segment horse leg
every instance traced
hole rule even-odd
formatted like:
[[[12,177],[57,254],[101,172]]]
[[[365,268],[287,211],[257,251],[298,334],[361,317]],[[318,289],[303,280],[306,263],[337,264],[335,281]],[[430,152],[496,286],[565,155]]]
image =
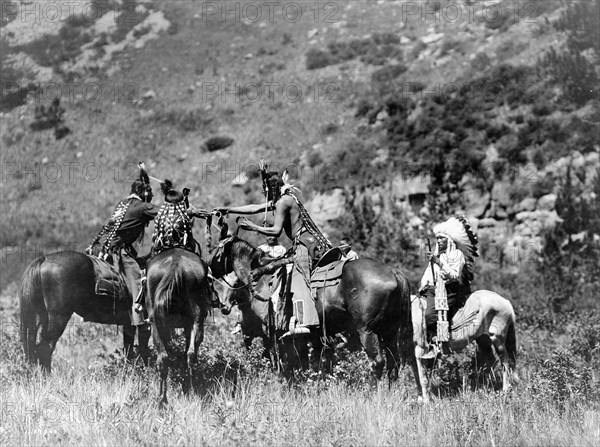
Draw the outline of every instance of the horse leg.
[[[397,341],[395,337],[386,336],[384,337],[380,337],[379,341],[381,346],[385,353],[386,359],[386,364],[388,379],[388,386],[391,387],[392,382],[398,381],[399,369],[399,352],[398,345]]]
[[[501,364],[502,372],[502,388],[504,392],[508,392],[512,388],[512,384],[510,379],[512,371],[511,370],[511,362],[505,345],[504,340],[497,336],[493,335],[491,340],[495,349]]]
[[[123,325],[123,350],[125,356],[128,361],[133,361],[134,355],[134,342],[135,338],[136,326],[132,325]]]
[[[415,346],[415,358],[411,361],[411,365],[415,379],[417,383],[417,387],[420,395],[418,400],[422,400],[424,404],[430,402],[430,388],[429,375],[426,367],[422,358],[422,356],[425,352],[423,348],[419,346]]]
[[[72,313],[50,313],[46,316],[42,316],[41,326],[41,330],[38,331],[38,336],[36,342],[36,349],[38,360],[44,372],[49,373],[51,372],[51,358],[56,346],[56,343],[63,333],[71,317]]]
[[[193,371],[193,364],[196,363],[198,349],[203,340],[203,326],[196,321],[191,328],[186,328],[187,361],[187,367],[186,388],[184,391],[187,395],[192,387]]]
[[[483,335],[476,339],[477,346],[476,361],[476,367],[477,375],[482,376],[486,385],[489,384],[491,378],[493,381],[493,369],[496,359],[493,348],[493,340],[487,335]]]
[[[157,366],[160,376],[160,398],[159,407],[162,408],[168,403],[167,398],[167,383],[169,363],[169,358],[166,346],[161,337],[161,334],[156,325],[153,325],[153,329],[152,331],[154,344],[157,351]]]
[[[148,366],[149,362],[150,352],[149,346],[149,342],[151,335],[151,327],[148,325],[137,326],[138,332],[138,342],[140,355],[145,366]]]
[[[380,381],[383,371],[385,362],[383,353],[376,334],[364,331],[359,331],[361,343],[371,361],[371,365],[372,371],[376,378]]]

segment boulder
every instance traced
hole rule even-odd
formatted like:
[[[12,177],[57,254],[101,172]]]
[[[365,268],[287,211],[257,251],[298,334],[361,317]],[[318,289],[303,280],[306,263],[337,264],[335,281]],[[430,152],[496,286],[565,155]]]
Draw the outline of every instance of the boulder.
[[[526,263],[537,263],[542,249],[542,242],[540,237],[534,236],[533,237],[527,236],[515,235],[507,240],[504,249],[504,260],[514,265],[522,265]]]
[[[491,195],[488,191],[483,192],[480,190],[469,185],[467,185],[463,191],[462,196],[466,215],[470,217],[473,216],[479,218],[483,216],[490,203]]]
[[[315,195],[311,201],[306,203],[306,207],[309,213],[315,222],[317,226],[325,225],[327,221],[336,219],[343,216],[345,212],[346,197],[342,188],[337,188],[328,193],[319,194]]]
[[[443,38],[444,37],[444,33],[431,33],[421,38],[421,41],[426,44],[431,44],[437,42]]]
[[[536,207],[537,210],[550,211],[554,210],[557,198],[557,194],[546,194],[538,199]]]
[[[537,202],[535,198],[529,197],[528,197],[519,202],[514,209],[517,213],[519,213],[525,211],[535,211]]]

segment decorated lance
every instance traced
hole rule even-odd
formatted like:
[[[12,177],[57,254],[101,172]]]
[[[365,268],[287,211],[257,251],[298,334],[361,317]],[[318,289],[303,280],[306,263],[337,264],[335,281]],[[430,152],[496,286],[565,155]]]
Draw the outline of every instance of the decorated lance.
[[[434,267],[434,264],[432,260],[430,260],[430,265],[432,273],[432,278],[434,282],[434,287],[436,282]],[[431,247],[430,240],[431,239],[427,238],[428,247],[428,251],[431,253]]]

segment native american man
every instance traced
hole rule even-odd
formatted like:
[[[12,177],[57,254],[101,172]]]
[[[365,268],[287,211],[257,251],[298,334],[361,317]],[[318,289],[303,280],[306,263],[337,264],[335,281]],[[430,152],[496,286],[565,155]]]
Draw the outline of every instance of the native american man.
[[[186,188],[181,192],[173,189],[172,181],[166,180],[160,185],[165,197],[165,203],[161,206],[159,211],[155,218],[155,226],[152,238],[152,248],[151,252],[153,256],[166,249],[178,247],[192,252],[196,252],[197,244],[193,236],[192,229],[192,221],[188,212],[189,206],[188,195],[190,190]],[[207,210],[204,215],[208,215]]]
[[[473,257],[478,256],[477,248],[478,242],[476,235],[472,232],[469,222],[465,216],[450,217],[446,222],[435,226],[433,230],[437,240],[436,251],[428,253],[430,263],[423,274],[419,294],[427,299],[427,306],[425,317],[428,332],[431,336],[436,333],[437,315],[435,308],[435,285],[437,281],[444,281],[447,295],[448,309],[448,322],[464,304],[471,293],[470,283],[473,279],[474,262]]]
[[[263,182],[263,192],[267,199],[266,203],[227,208],[217,208],[221,213],[244,214],[256,214],[268,211],[274,211],[274,222],[272,227],[262,227],[244,218],[239,224],[242,228],[268,236],[279,236],[283,231],[293,243],[294,251],[294,266],[292,276],[291,292],[295,303],[303,303],[300,311],[296,312],[298,327],[291,326],[291,333],[296,334],[309,332],[309,327],[320,325],[315,305],[310,293],[310,275],[314,261],[319,259],[327,250],[332,248],[331,244],[318,229],[303,206],[294,193],[296,188],[287,183],[287,173],[280,175],[275,171],[268,171],[266,165],[261,162],[261,174]],[[296,271],[300,275],[293,275]]]
[[[143,271],[146,257],[140,258],[134,245],[143,239],[145,227],[160,214],[161,207],[152,204],[153,194],[148,175],[142,162],[139,167],[140,172],[139,179],[132,182],[130,194],[127,198],[118,203],[113,213],[94,240],[86,249],[86,253],[97,256],[110,262],[123,276],[133,299],[133,305],[130,313],[132,325],[137,327],[141,346],[143,338],[149,339],[150,333],[150,326],[144,317],[141,295]],[[135,333],[125,335],[125,349],[128,356],[132,356]],[[189,209],[185,212],[190,216],[206,216],[205,212],[194,209]]]

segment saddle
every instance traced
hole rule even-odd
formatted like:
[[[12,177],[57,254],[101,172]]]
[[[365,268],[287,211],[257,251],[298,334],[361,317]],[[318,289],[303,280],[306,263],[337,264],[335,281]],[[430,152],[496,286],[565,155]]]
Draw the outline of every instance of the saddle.
[[[336,260],[325,265],[316,268],[311,275],[310,284],[311,295],[316,302],[320,291],[321,292],[328,287],[337,287],[341,280],[343,267],[348,260]]]
[[[109,263],[94,256],[87,256],[92,260],[95,273],[95,294],[98,296],[104,296],[108,299],[122,301],[126,300],[131,301],[131,295],[123,276]]]

